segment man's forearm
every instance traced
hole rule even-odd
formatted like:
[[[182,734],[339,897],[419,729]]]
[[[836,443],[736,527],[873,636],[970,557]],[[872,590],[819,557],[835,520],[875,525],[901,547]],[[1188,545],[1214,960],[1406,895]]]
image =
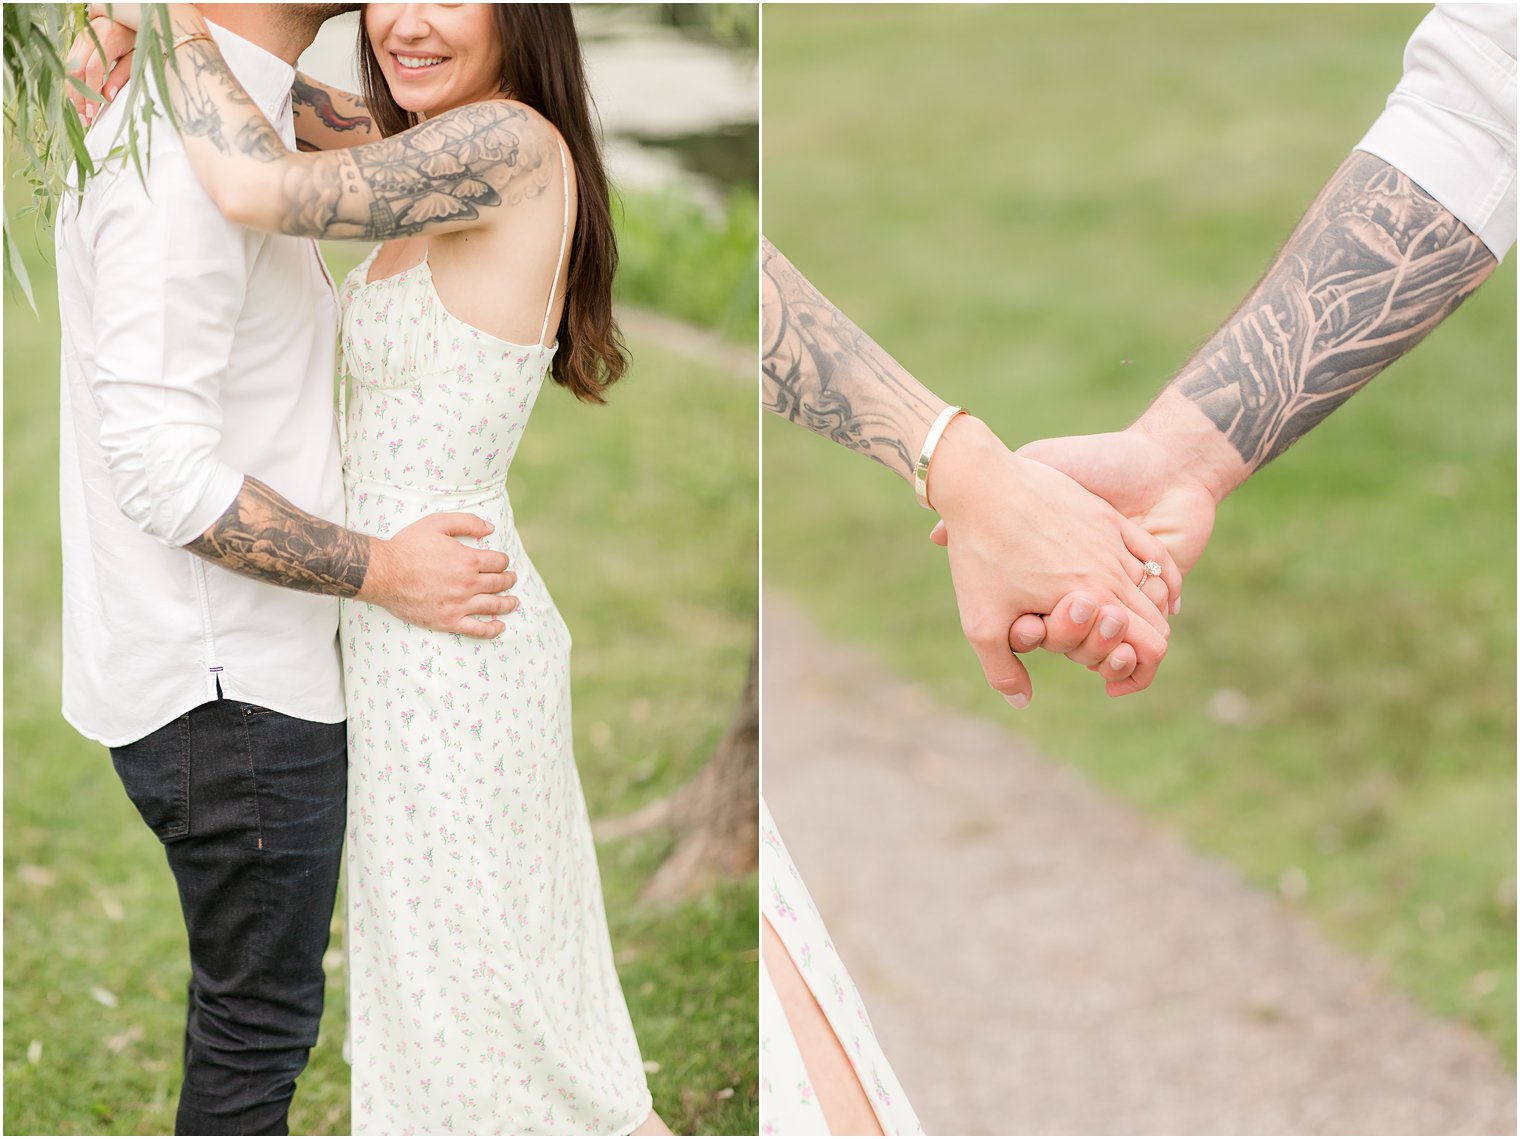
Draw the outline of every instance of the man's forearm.
[[[363,97],[330,86],[298,72],[292,90],[293,118],[298,147],[302,151],[326,150],[359,145],[380,139]]]
[[[868,455],[910,481],[924,435],[945,403],[926,389],[830,302],[767,240],[762,240],[764,337],[762,392],[765,408],[850,449]]]
[[[1205,478],[1220,498],[1319,423],[1383,369],[1412,348],[1464,300],[1495,268],[1497,261],[1478,237],[1401,172],[1369,154],[1354,151],[1330,179],[1253,293],[1169,385],[1135,425],[1168,443],[1195,474]]]
[[[247,475],[235,501],[202,536],[187,544],[184,548],[231,571],[275,585],[307,592],[353,598],[363,589],[373,554],[372,539],[300,510],[258,480]]]

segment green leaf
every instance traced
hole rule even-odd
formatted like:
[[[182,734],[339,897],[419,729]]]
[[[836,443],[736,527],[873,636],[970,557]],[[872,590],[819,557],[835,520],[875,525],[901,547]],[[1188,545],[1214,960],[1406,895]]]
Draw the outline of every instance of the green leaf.
[[[6,273],[9,280],[19,287],[26,299],[34,315],[38,312],[24,261],[12,235],[10,218],[7,212],[3,218],[3,238],[5,249],[5,259]]]

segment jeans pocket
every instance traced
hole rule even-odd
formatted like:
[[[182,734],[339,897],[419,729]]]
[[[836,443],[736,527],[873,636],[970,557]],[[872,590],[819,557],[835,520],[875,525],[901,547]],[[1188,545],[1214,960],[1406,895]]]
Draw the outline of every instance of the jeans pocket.
[[[161,841],[166,843],[187,837],[190,827],[190,717],[187,713],[135,743],[110,749],[113,764],[128,796],[146,824]]]

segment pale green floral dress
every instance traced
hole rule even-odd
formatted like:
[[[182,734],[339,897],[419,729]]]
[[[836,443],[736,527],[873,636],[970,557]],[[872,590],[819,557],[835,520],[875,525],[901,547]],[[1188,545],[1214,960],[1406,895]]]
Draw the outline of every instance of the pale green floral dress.
[[[497,639],[482,640],[409,626],[370,603],[344,602],[341,624],[349,729],[347,884],[354,1134],[626,1134],[645,1120],[651,1107],[641,1058],[614,966],[588,817],[572,752],[568,631],[516,531],[506,489],[507,471],[553,357],[552,346],[508,344],[450,316],[438,298],[427,263],[368,284],[369,258],[341,288],[347,525],[383,538],[430,512],[468,511],[496,526],[483,545],[508,553],[520,604]]]

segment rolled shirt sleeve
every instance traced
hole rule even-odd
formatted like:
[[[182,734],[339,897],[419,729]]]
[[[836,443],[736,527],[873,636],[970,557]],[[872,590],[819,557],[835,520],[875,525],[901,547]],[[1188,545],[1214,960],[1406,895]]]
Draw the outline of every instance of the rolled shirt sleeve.
[[[108,190],[93,228],[97,297],[110,299],[95,312],[96,360],[89,387],[100,416],[100,440],[117,505],[142,530],[170,546],[181,546],[199,537],[232,505],[244,478],[218,456],[222,435],[221,388],[227,377],[237,319],[246,295],[250,252],[247,231],[226,221],[201,189],[178,146],[156,147],[145,185],[133,169],[122,170]]]
[[[1405,50],[1403,75],[1381,115],[1355,149],[1370,153],[1402,171],[1473,231],[1501,261],[1516,239],[1516,7],[1509,4],[1440,4],[1418,25]]]

